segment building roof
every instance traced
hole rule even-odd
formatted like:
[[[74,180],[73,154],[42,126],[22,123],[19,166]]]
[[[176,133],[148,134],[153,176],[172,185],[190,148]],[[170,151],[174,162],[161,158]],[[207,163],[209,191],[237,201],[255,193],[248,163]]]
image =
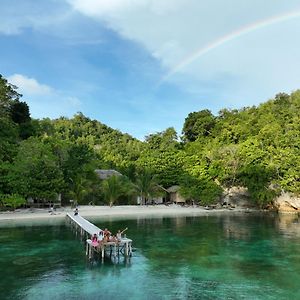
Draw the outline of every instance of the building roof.
[[[177,185],[175,185],[170,187],[166,190],[170,193],[174,193],[178,192],[180,187]]]
[[[113,176],[122,176],[122,174],[115,170],[109,169],[111,170],[96,169],[95,172],[101,180],[102,179],[106,179]]]
[[[158,185],[159,188],[165,192],[168,192],[168,190],[163,187],[164,186]]]

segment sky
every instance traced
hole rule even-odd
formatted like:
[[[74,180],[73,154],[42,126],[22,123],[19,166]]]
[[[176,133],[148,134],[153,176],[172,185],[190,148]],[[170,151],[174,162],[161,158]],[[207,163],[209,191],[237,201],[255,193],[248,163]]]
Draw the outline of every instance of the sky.
[[[300,87],[300,0],[213,0],[207,1],[195,0],[1,0],[0,19],[0,73],[16,86],[29,106],[33,118],[57,118],[61,116],[72,117],[75,113],[80,112],[109,126],[130,134],[141,140],[147,135],[174,127],[180,136],[185,118],[191,112],[208,109],[216,116],[221,109],[238,109],[259,104],[272,98],[279,92],[290,93]]]

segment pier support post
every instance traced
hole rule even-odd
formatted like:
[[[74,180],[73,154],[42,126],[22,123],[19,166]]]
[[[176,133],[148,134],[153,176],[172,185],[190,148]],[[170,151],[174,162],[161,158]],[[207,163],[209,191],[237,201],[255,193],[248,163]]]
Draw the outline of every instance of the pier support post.
[[[89,245],[88,242],[86,242],[86,257],[88,254]]]

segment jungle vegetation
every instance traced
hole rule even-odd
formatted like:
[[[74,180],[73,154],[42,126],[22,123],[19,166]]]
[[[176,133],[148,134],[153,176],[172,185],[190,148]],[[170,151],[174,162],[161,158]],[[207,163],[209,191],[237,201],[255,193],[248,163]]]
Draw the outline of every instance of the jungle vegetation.
[[[17,87],[10,84],[4,77],[0,75],[0,201],[3,206],[19,207],[27,198],[56,201],[61,194],[62,203],[69,204],[69,199],[74,199],[80,204],[92,203],[97,204],[123,204],[134,203],[137,195],[145,199],[173,185],[179,185],[181,194],[190,200],[205,205],[218,201],[224,188],[235,186],[247,187],[255,204],[264,207],[270,204],[277,194],[284,191],[299,195],[300,187],[300,89],[290,94],[280,93],[271,99],[257,106],[221,110],[218,115],[214,115],[207,109],[191,113],[185,118],[181,136],[172,127],[146,136],[144,142],[79,113],[70,118],[62,117],[55,119],[34,119],[30,117],[30,109],[17,91]],[[103,182],[95,174],[94,169],[114,169],[123,174],[123,178],[112,178]]]

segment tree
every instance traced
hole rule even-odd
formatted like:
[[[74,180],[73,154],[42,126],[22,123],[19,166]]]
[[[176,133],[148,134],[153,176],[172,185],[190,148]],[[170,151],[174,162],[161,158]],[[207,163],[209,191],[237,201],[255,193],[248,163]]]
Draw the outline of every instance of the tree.
[[[214,161],[212,165],[213,168],[218,168],[218,177],[220,182],[225,186],[234,186],[237,182],[237,178],[239,170],[241,166],[241,159],[239,153],[239,146],[233,144],[228,145],[219,148],[214,155]]]
[[[47,145],[43,144],[38,138],[30,138],[24,141],[20,145],[19,150],[11,169],[9,175],[10,186],[11,186],[14,192],[25,197],[30,197],[42,200],[55,200],[63,188],[64,186],[63,174],[59,167],[57,157],[51,152],[51,148]]]
[[[26,202],[26,200],[22,196],[15,194],[9,195],[11,194],[7,194],[1,195],[0,193],[0,201],[4,207],[10,207],[14,210],[18,207],[25,204]]]
[[[177,133],[175,129],[173,127],[169,127],[164,131],[148,135],[145,139],[146,143],[148,144],[150,149],[163,150],[170,150],[176,148],[179,146]]]
[[[128,182],[124,176],[118,176],[114,175],[105,180],[104,179],[101,183],[101,189],[104,196],[105,201],[112,207],[115,202],[123,195],[124,196],[132,193],[132,185]]]
[[[211,134],[211,132],[214,127],[216,123],[216,119],[215,118],[210,111],[206,109],[207,110],[202,110],[198,112],[194,112],[189,114],[187,118],[185,120],[182,132],[184,136],[183,137],[186,142],[188,142],[195,141],[199,136],[203,136],[205,137]]]
[[[18,137],[18,128],[11,118],[10,113],[10,106],[22,96],[16,92],[16,87],[8,83],[6,79],[0,74],[0,160],[7,161],[11,161],[15,153],[15,148],[17,147]]]
[[[137,175],[137,179],[135,183],[135,186],[138,194],[141,198],[141,203],[142,205],[146,204],[150,197],[154,197],[161,188],[158,185],[157,180],[157,176],[153,174],[149,171],[147,170],[143,170],[145,171],[141,172]]]
[[[69,193],[71,197],[75,200],[75,205],[79,204],[83,204],[85,196],[87,196],[92,190],[92,185],[91,181],[81,176],[79,176],[74,180],[73,184],[72,189]]]
[[[31,122],[29,108],[26,102],[22,102],[18,100],[14,100],[16,101],[13,101],[10,107],[10,116],[13,122],[17,124],[18,124],[19,130],[19,135],[21,139],[25,139],[33,135],[35,131],[34,128],[33,124]]]
[[[276,195],[276,191],[269,188],[272,180],[276,174],[274,170],[268,167],[263,166],[259,164],[246,165],[241,171],[240,179],[246,187],[247,187],[252,199],[261,207],[264,207],[272,201]]]
[[[85,173],[91,171],[93,163],[95,156],[93,150],[89,146],[84,143],[72,143],[66,142],[67,149],[67,153],[64,153],[64,148],[60,147],[61,150],[57,149],[59,151],[56,153],[60,153],[63,155],[60,160],[61,162],[61,167],[64,173],[65,181],[72,186],[76,180],[80,177],[85,177]],[[58,145],[58,143],[55,144]]]
[[[180,183],[180,187],[179,191],[182,196],[187,199],[195,201],[203,205],[210,204],[216,202],[219,198],[222,192],[221,187],[216,184],[209,176],[204,176],[199,178],[191,176],[187,174],[184,174]]]
[[[180,186],[180,191],[181,195],[188,199],[193,200],[204,205],[217,201],[222,192],[222,188],[217,184],[210,174],[210,171],[207,160],[202,158],[195,154],[194,155],[185,157],[185,162],[179,184]]]
[[[18,130],[17,125],[13,123],[10,119],[4,117],[0,117],[0,161],[12,161],[17,151],[18,143],[17,145],[18,137]]]
[[[19,99],[22,95],[20,94],[16,91],[17,87],[11,84],[0,74],[0,117],[7,117],[9,114],[10,108],[12,104],[14,101],[18,101]]]
[[[149,149],[149,150],[143,152],[140,157],[136,162],[138,169],[142,170],[146,169],[149,173],[156,174],[156,182],[166,188],[179,183],[179,179],[182,172],[182,168],[184,160],[186,155],[184,151],[172,149],[163,151]]]
[[[26,102],[22,102],[18,100],[14,100],[16,101],[13,101],[10,107],[10,114],[13,121],[18,124],[26,123],[30,121],[31,120],[30,115],[29,108]]]
[[[11,188],[9,184],[9,173],[11,169],[11,165],[9,162],[0,160],[0,195],[3,194],[10,194],[11,192]]]

